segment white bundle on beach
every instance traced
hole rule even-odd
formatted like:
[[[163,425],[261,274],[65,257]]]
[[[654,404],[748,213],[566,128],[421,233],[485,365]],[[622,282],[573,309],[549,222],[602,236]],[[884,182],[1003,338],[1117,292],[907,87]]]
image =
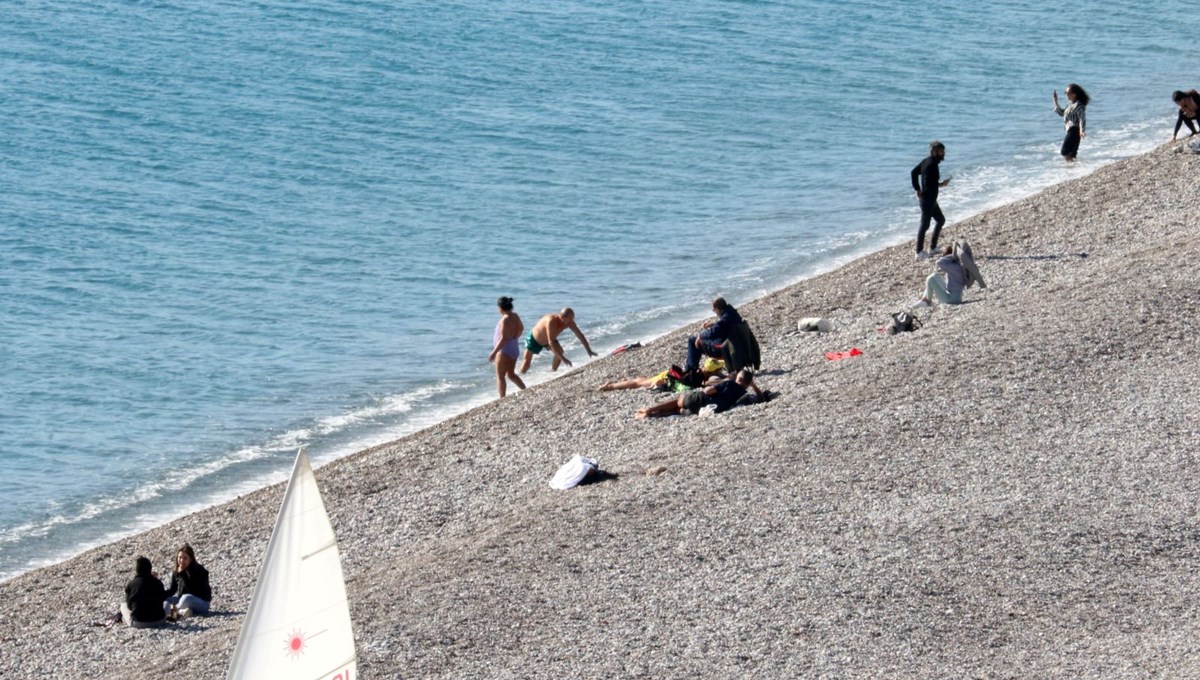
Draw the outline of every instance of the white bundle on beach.
[[[799,320],[797,324],[798,330],[806,332],[817,332],[824,333],[832,330],[832,323],[830,319],[821,317],[807,317]]]
[[[598,468],[598,462],[592,458],[577,455],[560,467],[549,483],[550,487],[557,490],[564,490],[572,488],[578,485],[590,474]]]

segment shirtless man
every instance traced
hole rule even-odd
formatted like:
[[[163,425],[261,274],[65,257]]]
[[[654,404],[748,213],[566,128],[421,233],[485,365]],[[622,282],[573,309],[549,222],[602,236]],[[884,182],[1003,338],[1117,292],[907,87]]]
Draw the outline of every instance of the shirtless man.
[[[544,315],[523,338],[524,355],[520,373],[524,374],[528,371],[534,355],[549,347],[554,355],[552,370],[556,370],[562,362],[569,367],[573,364],[564,354],[557,337],[562,331],[569,328],[579,340],[589,355],[593,357],[598,356],[591,348],[587,340],[575,323],[573,310],[565,307],[560,313]]]

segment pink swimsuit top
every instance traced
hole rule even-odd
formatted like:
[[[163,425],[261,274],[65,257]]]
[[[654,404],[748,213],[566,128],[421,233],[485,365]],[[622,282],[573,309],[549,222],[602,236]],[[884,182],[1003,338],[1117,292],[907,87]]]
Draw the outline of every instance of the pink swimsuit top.
[[[504,342],[501,348],[501,353],[514,359],[519,356],[519,344],[517,338],[512,338]],[[493,347],[500,342],[503,336],[503,331],[504,317],[497,324],[494,332],[493,343]]]

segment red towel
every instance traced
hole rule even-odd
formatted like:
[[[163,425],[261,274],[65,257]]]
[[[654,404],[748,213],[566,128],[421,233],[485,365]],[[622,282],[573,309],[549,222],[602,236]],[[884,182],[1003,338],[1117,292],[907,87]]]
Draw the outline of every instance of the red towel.
[[[850,349],[849,351],[837,352],[829,352],[825,353],[825,357],[827,360],[834,361],[862,355],[863,353],[860,349],[855,347]]]

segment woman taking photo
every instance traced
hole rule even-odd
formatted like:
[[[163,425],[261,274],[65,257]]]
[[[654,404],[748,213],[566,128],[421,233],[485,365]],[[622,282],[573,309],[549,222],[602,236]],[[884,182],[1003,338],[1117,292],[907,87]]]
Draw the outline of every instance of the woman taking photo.
[[[1090,99],[1087,93],[1078,84],[1072,83],[1066,87],[1065,94],[1070,103],[1065,109],[1060,104],[1056,89],[1053,94],[1054,111],[1063,118],[1066,132],[1061,149],[1061,156],[1069,162],[1075,161],[1081,139],[1086,136],[1086,108]]]

